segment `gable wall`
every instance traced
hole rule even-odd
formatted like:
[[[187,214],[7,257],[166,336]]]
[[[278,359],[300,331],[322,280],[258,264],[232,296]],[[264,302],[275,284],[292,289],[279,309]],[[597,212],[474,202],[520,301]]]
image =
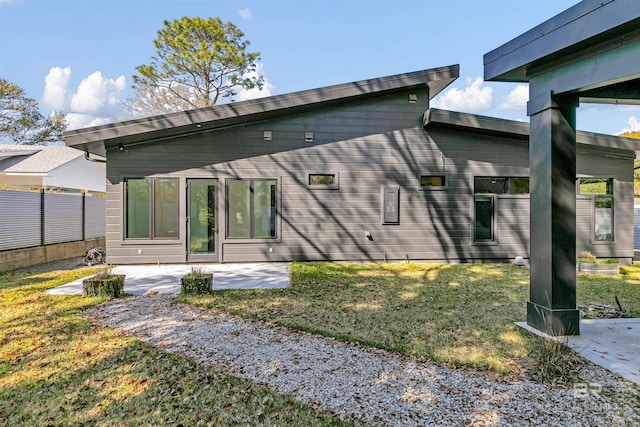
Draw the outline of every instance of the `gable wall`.
[[[279,239],[267,242],[248,241],[241,243],[225,241],[225,221],[218,222],[223,262],[311,260],[383,260],[385,256],[391,260],[471,261],[511,259],[518,255],[528,257],[529,196],[499,196],[497,202],[497,244],[473,244],[471,240],[472,197],[473,175],[498,176],[528,176],[528,148],[526,142],[442,129],[424,130],[421,125],[423,113],[428,106],[426,93],[418,93],[419,103],[409,104],[407,92],[336,107],[322,111],[187,137],[164,143],[151,143],[108,153],[107,251],[110,263],[165,263],[186,261],[185,221],[181,221],[180,240],[171,242],[127,242],[122,239],[122,178],[148,176],[177,176],[181,178],[180,215],[184,220],[186,207],[185,178],[218,178],[218,218],[222,219],[224,210],[224,179],[229,178],[277,178],[280,186],[280,206]],[[611,159],[604,163],[600,156],[581,156],[577,167],[581,173],[588,169],[591,175],[616,174],[624,167],[630,169],[623,183],[616,183],[620,190],[631,189],[629,209],[625,198],[616,199],[616,227],[632,223],[632,175],[631,160]],[[381,225],[381,186],[400,186],[400,225]],[[338,172],[340,185],[338,190],[310,190],[305,184],[306,172]],[[617,233],[616,245],[598,245],[596,253],[602,256],[632,256],[632,238],[629,243],[624,233]],[[448,187],[446,191],[424,191],[418,188],[418,174],[439,174],[445,171]],[[578,201],[578,230],[590,231],[590,208]],[[314,131],[314,143],[304,142],[304,131]],[[263,130],[272,130],[272,141],[263,141]],[[578,242],[590,246],[588,237]],[[366,231],[372,235],[372,241],[365,237]]]

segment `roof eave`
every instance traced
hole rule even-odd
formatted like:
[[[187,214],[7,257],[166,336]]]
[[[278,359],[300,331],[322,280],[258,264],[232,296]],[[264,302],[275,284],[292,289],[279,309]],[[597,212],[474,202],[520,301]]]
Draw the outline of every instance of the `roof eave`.
[[[477,132],[484,134],[502,136],[528,141],[530,128],[528,123],[466,113],[431,108],[424,113],[423,120],[424,128],[433,127],[439,127]],[[636,157],[640,157],[640,140],[610,135],[601,134],[583,131],[576,131],[576,142],[582,146],[598,147],[604,149],[625,152]]]
[[[585,0],[572,7],[484,55],[484,73],[486,81],[528,82],[530,77],[528,73],[528,66],[567,57],[587,46],[592,46],[625,34],[629,29],[637,28],[640,21],[640,3],[636,0]]]
[[[105,156],[107,149],[123,145],[174,137],[178,135],[182,135],[244,124],[277,117],[282,115],[302,112],[333,103],[339,103],[362,97],[373,96],[403,90],[428,86],[430,99],[434,97],[459,76],[459,65],[452,65],[432,69],[349,83],[275,96],[164,115],[155,116],[65,132],[63,136],[66,145],[97,155]]]

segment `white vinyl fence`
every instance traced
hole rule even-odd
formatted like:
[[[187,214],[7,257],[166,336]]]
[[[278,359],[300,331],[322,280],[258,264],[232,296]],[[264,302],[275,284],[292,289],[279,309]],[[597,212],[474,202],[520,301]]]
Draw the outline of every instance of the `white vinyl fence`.
[[[73,194],[39,193],[4,190],[0,190],[0,251],[40,246],[51,244],[85,240],[105,236],[105,199],[103,198]]]

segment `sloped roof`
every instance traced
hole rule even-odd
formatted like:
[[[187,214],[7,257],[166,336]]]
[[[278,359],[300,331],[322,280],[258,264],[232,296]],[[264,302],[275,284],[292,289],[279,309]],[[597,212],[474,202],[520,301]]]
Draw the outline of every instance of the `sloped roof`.
[[[484,55],[485,80],[519,82],[528,82],[533,73],[529,72],[534,68],[539,70],[541,64],[553,64],[557,66],[559,62],[575,62],[581,55],[588,56],[593,55],[595,45],[605,44],[610,40],[623,35],[624,41],[615,44],[626,43],[638,38],[638,29],[640,25],[640,2],[636,0],[584,0],[499,47]]]
[[[507,136],[525,141],[529,141],[530,127],[529,123],[473,114],[431,108],[424,113],[423,120],[424,128],[433,127],[439,127],[471,131],[482,134]],[[611,151],[627,152],[627,155],[634,155],[640,158],[640,140],[610,135],[581,131],[577,130],[576,135],[576,142],[584,146],[590,146]]]
[[[82,151],[72,148],[64,146],[46,146],[28,147],[12,145],[0,145],[0,174],[15,173],[47,173],[85,154]]]
[[[459,76],[459,65],[442,67],[337,85],[239,102],[163,115],[149,117],[65,132],[62,137],[66,144],[90,153],[105,156],[108,149],[117,149],[118,145],[124,145],[141,143],[259,121],[312,110],[323,106],[341,103],[347,101],[415,88],[429,88],[429,98],[434,97]]]

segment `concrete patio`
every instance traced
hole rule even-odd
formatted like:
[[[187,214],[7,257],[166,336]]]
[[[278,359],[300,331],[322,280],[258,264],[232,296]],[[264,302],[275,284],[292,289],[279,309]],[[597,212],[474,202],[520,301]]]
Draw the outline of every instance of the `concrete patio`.
[[[214,274],[213,285],[214,290],[233,289],[277,289],[289,286],[289,263],[249,263],[245,264],[225,264],[135,265],[125,265],[113,267],[113,274],[126,274],[124,289],[125,293],[133,295],[143,295],[148,292],[152,291],[162,294],[175,294],[180,292],[180,278],[191,272],[193,267],[202,268],[205,272]],[[53,295],[82,294],[82,278],[75,281],[51,289],[46,292]]]
[[[555,339],[566,344],[586,359],[611,371],[640,386],[640,337],[640,318],[622,318],[618,319],[588,319],[580,321],[580,336],[565,336],[551,337],[529,326],[524,322],[517,323],[518,326],[532,333],[549,338]]]

